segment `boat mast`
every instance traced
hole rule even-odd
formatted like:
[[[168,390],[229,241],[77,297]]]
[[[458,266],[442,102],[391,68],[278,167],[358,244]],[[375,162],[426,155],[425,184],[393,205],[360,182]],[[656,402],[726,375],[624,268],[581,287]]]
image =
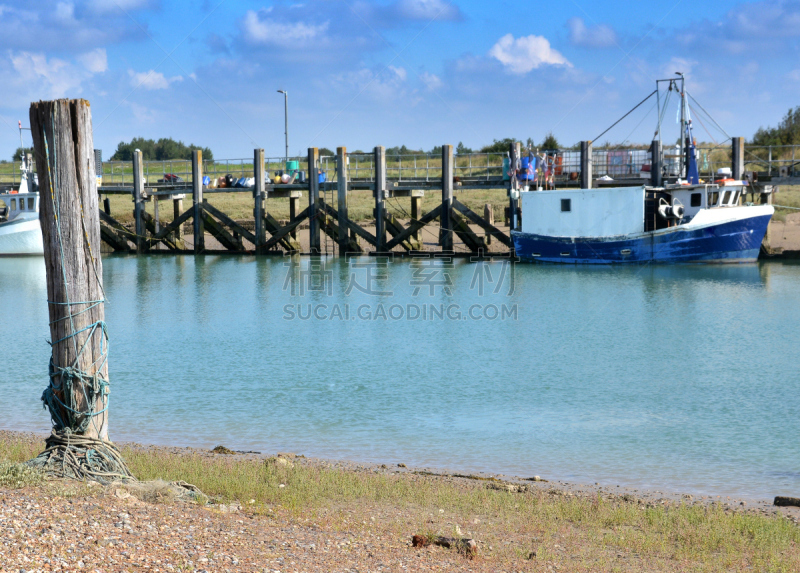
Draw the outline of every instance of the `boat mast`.
[[[21,125],[21,120],[18,120],[19,131],[20,139],[21,161],[21,170],[23,173],[26,169],[25,153],[23,141],[22,131],[23,129]]]
[[[676,72],[676,75],[680,76],[680,80],[681,84],[680,89],[680,162],[680,175],[682,178],[686,176],[685,149],[685,124],[686,120],[685,111],[685,80],[683,72]]]

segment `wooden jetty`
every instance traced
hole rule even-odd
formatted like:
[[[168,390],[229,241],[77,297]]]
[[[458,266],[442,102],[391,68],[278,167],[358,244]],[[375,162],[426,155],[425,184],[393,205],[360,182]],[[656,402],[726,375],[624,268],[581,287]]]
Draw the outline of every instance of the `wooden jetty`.
[[[100,196],[127,195],[132,196],[134,224],[131,228],[114,219],[107,197],[100,212],[101,236],[105,244],[115,252],[149,253],[318,254],[328,251],[323,246],[323,238],[333,254],[412,255],[436,253],[457,256],[513,256],[513,245],[509,231],[519,225],[521,214],[516,193],[501,166],[495,166],[496,174],[469,175],[456,173],[453,146],[443,144],[437,176],[416,177],[388,178],[386,149],[378,145],[369,156],[372,165],[366,178],[358,167],[351,171],[347,148],[337,147],[335,159],[335,181],[319,181],[320,157],[318,148],[309,148],[307,157],[297,158],[308,175],[305,182],[275,183],[265,178],[265,150],[254,149],[252,173],[255,184],[249,188],[214,188],[203,184],[203,157],[199,150],[192,153],[190,182],[148,184],[141,152],[133,152],[133,185],[102,185],[97,188]],[[608,184],[598,177],[609,172],[600,167],[591,142],[581,142],[574,161],[559,165],[559,186],[580,186],[586,188]],[[505,190],[508,204],[503,213],[507,225],[496,225],[494,212],[488,204],[480,215],[455,196],[473,190]],[[237,221],[207,200],[217,193],[249,193],[253,203],[252,219]],[[347,206],[351,191],[371,191],[374,201],[373,218],[368,225],[352,219]],[[744,138],[734,138],[730,150],[730,165],[735,179],[745,176]],[[410,212],[403,222],[387,211],[387,201],[402,197],[410,199]],[[267,198],[289,199],[289,220],[279,221],[269,212]],[[639,173],[613,177],[613,185],[662,184],[654,169],[652,179],[642,179]],[[753,202],[772,202],[764,177],[754,185]],[[435,246],[423,244],[421,233],[428,226],[439,226],[429,235],[437,238]],[[512,166],[524,154],[519,142],[507,151]],[[644,152],[652,165],[659,165],[660,149],[655,145]],[[161,215],[162,203],[172,201],[172,217],[167,223]],[[191,222],[190,242],[183,229]],[[206,241],[209,236],[216,247],[207,249]],[[144,207],[152,202],[152,216]],[[307,240],[300,240],[300,232],[307,232]],[[184,203],[191,194],[191,206]]]

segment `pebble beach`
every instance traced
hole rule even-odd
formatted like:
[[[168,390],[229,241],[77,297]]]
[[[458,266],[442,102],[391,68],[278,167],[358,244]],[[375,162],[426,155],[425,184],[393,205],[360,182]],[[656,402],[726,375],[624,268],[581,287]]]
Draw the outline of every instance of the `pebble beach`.
[[[455,474],[384,464],[365,464],[305,458],[291,454],[217,454],[207,450],[126,444],[123,451],[170,459],[206,460],[210,463],[274,464],[284,471],[326,471],[344,478],[391,479],[397,488],[446,488],[455,494],[451,501],[430,505],[395,500],[354,502],[335,500],[297,511],[291,504],[211,496],[208,504],[148,498],[121,484],[104,485],[55,480],[20,487],[0,486],[0,572],[113,571],[277,572],[324,571],[673,571],[690,570],[691,560],[657,554],[646,554],[621,540],[599,544],[576,523],[565,522],[551,514],[558,508],[604,503],[613,511],[662,513],[680,509],[721,518],[781,522],[800,540],[800,508],[775,508],[768,499],[760,502],[651,491],[547,481],[543,478],[481,474]],[[418,534],[431,536],[445,534],[476,541],[477,555],[471,556],[440,546],[412,547],[412,536]],[[460,506],[459,497],[475,499],[475,495],[503,498],[506,509],[494,512],[487,506]],[[522,512],[528,503],[535,503],[543,521],[530,528],[515,521],[515,512]],[[33,450],[44,437],[3,431],[4,443],[26,444]],[[791,541],[783,557],[800,564],[797,544]],[[275,486],[281,494],[294,485],[288,480]]]

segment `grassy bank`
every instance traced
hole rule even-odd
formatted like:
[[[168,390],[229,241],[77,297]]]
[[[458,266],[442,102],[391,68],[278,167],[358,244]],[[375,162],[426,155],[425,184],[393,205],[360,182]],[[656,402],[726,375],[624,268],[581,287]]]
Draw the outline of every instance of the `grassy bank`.
[[[486,203],[493,205],[496,223],[501,224],[503,220],[503,209],[509,204],[505,188],[494,190],[478,190],[456,191],[455,197],[482,217]],[[243,193],[209,193],[205,197],[211,204],[236,220],[253,220],[253,195],[247,191]],[[373,220],[374,199],[371,191],[349,191],[348,196],[348,211],[351,219],[357,221]],[[130,196],[110,195],[111,215],[123,224],[133,223],[133,204]],[[289,199],[281,198],[267,198],[265,209],[278,220],[290,218]],[[410,198],[392,198],[386,202],[388,212],[401,219],[410,218],[411,204]],[[441,201],[441,194],[436,191],[427,192],[422,205],[424,213],[436,207]],[[159,218],[165,222],[173,221],[173,208],[172,201],[160,201]],[[328,193],[325,199],[336,208],[337,204],[336,193]],[[308,197],[305,193],[300,202],[300,210],[304,209],[308,204]],[[187,194],[184,204],[184,211],[191,206],[191,195]],[[153,202],[145,204],[147,212],[153,214]]]
[[[784,517],[731,511],[717,504],[707,505],[646,501],[596,492],[571,493],[538,483],[522,492],[499,491],[495,482],[394,472],[396,468],[337,468],[299,458],[285,457],[286,463],[196,452],[183,453],[155,448],[126,447],[122,450],[134,474],[140,479],[186,480],[222,502],[239,501],[245,512],[302,525],[311,524],[331,531],[358,531],[379,525],[402,544],[413,534],[464,535],[478,539],[483,558],[501,567],[521,568],[530,563],[539,568],[549,564],[571,570],[726,571],[730,570],[793,571],[800,570],[800,528]],[[12,434],[0,438],[0,461],[20,462],[39,452],[42,443]]]

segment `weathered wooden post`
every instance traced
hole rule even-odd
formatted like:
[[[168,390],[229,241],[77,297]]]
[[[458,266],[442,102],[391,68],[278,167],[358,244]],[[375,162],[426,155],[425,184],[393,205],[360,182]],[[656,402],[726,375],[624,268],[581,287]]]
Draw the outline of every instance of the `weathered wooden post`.
[[[424,195],[424,191],[420,190],[412,190],[411,201],[411,216],[412,220],[419,220],[422,215],[422,203]],[[421,244],[422,240],[421,229],[412,234],[412,236],[416,242]]]
[[[134,213],[136,240],[136,250],[140,253],[144,251],[146,230],[144,215],[145,210],[144,199],[144,181],[142,152],[136,149],[133,153],[133,183]]]
[[[453,220],[452,216],[453,210],[453,145],[443,145],[442,150],[442,208],[440,218],[440,245],[443,251],[453,251]]]
[[[732,178],[736,180],[741,180],[744,174],[744,137],[734,137],[732,140],[732,163],[731,167],[732,173]]]
[[[41,190],[40,217],[44,247],[52,351],[50,369],[50,383],[42,398],[49,410],[56,431],[69,430],[87,437],[108,440],[108,388],[107,337],[104,321],[104,300],[97,187],[95,178],[91,110],[87,100],[63,100],[34,102],[30,108],[30,123],[34,144],[39,182]]]
[[[490,225],[494,226],[494,212],[493,207],[490,203],[486,203],[484,209],[484,218]],[[490,246],[491,243],[492,235],[487,229],[485,232],[485,243]]]
[[[184,195],[182,194],[176,197],[173,197],[173,221],[177,220],[183,213],[183,199]],[[183,241],[183,225],[181,225],[174,231],[174,239],[177,241]]]
[[[264,211],[265,189],[265,178],[264,159],[265,153],[263,149],[254,149],[254,176],[255,182],[253,194],[254,200],[254,233],[256,240],[255,249],[256,253],[261,253],[263,246],[266,241],[266,236],[264,223],[265,215]]]
[[[515,175],[512,175],[510,179],[509,198],[509,225],[511,230],[516,229],[517,224],[517,202],[516,195],[518,192],[518,183]],[[510,168],[512,172],[516,172],[516,167],[521,155],[521,142],[516,142],[510,145]]]
[[[157,235],[160,231],[160,222],[159,203],[159,199],[158,195],[153,194],[152,197],[153,204],[153,208],[154,230]]]
[[[290,202],[290,222],[294,222],[300,212],[300,196],[290,196],[289,200]],[[297,239],[297,229],[295,226],[289,233],[291,238],[295,240]]]
[[[582,189],[588,189],[592,187],[592,167],[592,141],[580,141],[580,184]]]
[[[319,152],[318,148],[308,148],[308,165],[309,175],[308,179],[309,193],[309,219],[310,251],[313,255],[321,253],[320,228],[320,224],[318,216],[319,202]]]
[[[662,179],[662,165],[663,149],[661,140],[654,139],[651,144],[650,150],[651,156],[651,185],[654,187],[661,187],[663,182]]]
[[[385,217],[386,172],[386,158],[384,146],[375,146],[374,151],[375,179],[374,184],[375,211],[376,237],[377,239],[376,252],[384,252],[386,242]]]
[[[193,245],[195,254],[202,253],[205,249],[204,237],[205,239],[203,203],[203,186],[202,151],[198,150],[192,150],[192,163],[193,193],[192,197],[194,213],[193,221],[194,225],[193,228],[194,232]]]
[[[348,247],[348,227],[347,223],[348,217],[347,197],[348,191],[348,181],[347,152],[346,147],[337,147],[337,171],[338,203],[337,208],[338,212],[339,242],[339,252],[340,256],[344,255],[347,251]]]

